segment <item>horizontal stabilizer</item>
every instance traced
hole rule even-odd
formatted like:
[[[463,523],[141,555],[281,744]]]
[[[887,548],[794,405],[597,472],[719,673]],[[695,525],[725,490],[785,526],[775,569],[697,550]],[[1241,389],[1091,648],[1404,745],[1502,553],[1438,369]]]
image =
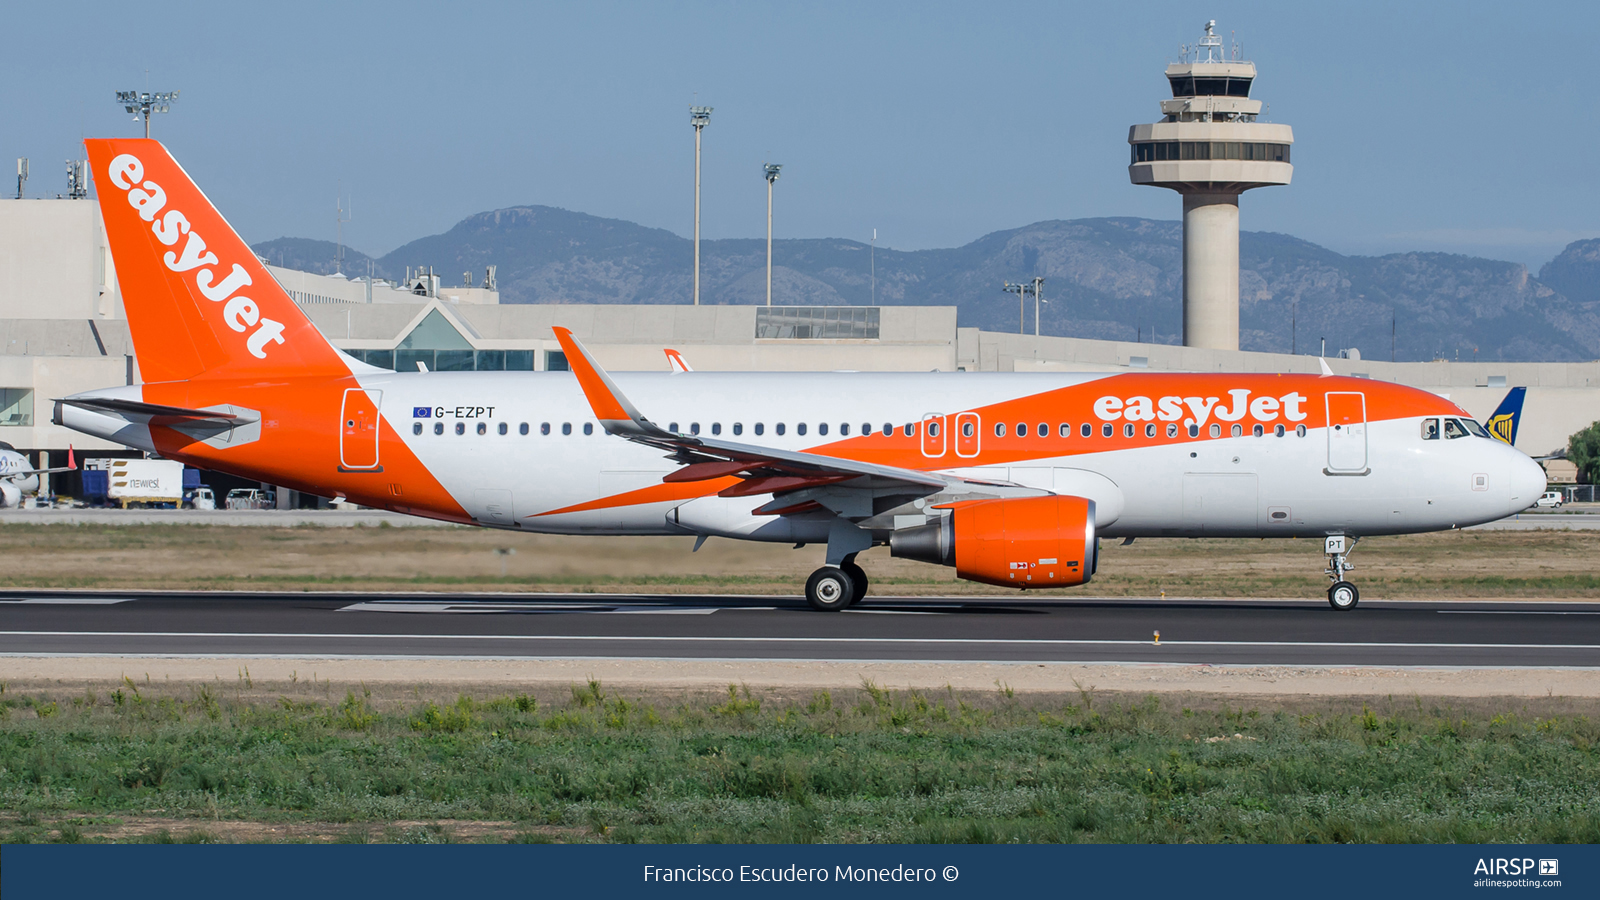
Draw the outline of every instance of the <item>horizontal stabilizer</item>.
[[[121,415],[136,415],[173,420],[182,420],[196,422],[213,422],[229,426],[248,424],[259,421],[258,417],[221,411],[185,408],[116,398],[70,397],[57,401],[64,404],[96,412],[105,412]]]

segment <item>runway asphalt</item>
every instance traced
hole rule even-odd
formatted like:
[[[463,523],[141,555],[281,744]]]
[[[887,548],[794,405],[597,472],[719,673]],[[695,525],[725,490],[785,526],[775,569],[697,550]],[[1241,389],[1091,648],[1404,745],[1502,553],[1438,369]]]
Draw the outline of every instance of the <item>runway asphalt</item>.
[[[1076,599],[870,598],[841,614],[812,613],[799,598],[607,595],[359,594],[78,593],[0,591],[0,654],[12,656],[135,656],[513,659],[517,658],[750,659],[826,661],[1098,662],[1479,667],[1600,667],[1600,603],[1364,602],[1353,612],[1337,613],[1323,601]]]

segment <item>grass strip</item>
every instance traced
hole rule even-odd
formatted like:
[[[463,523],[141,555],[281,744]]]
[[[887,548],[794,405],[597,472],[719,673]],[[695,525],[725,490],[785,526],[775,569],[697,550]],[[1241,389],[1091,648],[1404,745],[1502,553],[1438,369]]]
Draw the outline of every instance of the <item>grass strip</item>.
[[[525,694],[430,699],[419,690],[379,699],[369,691],[257,690],[241,672],[241,686],[168,687],[126,680],[112,691],[0,693],[0,834],[6,841],[231,840],[754,842],[1600,842],[1600,728],[1588,707],[1560,701],[1300,701],[1300,706],[1183,706],[1173,698],[1023,697],[1000,685],[990,694],[896,692],[866,682],[856,691],[783,698],[732,686],[720,697],[652,699],[625,696],[592,681],[562,696]]]

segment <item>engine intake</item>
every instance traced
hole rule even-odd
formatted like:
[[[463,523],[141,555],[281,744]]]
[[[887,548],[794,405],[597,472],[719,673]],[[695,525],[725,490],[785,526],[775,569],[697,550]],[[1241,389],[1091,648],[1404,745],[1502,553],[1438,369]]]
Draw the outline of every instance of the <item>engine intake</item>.
[[[1072,496],[1046,496],[958,502],[950,505],[951,514],[934,523],[893,533],[890,540],[891,556],[954,566],[960,578],[983,583],[1022,588],[1075,586],[1090,581],[1096,568],[1095,501]]]

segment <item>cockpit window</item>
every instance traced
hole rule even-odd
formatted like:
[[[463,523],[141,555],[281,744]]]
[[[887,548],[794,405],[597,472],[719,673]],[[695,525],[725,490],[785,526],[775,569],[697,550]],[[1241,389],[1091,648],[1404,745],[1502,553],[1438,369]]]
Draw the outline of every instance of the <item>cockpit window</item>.
[[[1464,419],[1462,422],[1467,431],[1474,436],[1482,438],[1491,438],[1490,433],[1481,425],[1474,420],[1468,419]]]
[[[1444,432],[1446,439],[1455,439],[1467,436],[1469,433],[1461,421],[1455,418],[1448,418],[1444,420]]]
[[[1421,429],[1421,435],[1423,440],[1438,440],[1440,437],[1440,420],[1437,418],[1426,418],[1422,420]]]

